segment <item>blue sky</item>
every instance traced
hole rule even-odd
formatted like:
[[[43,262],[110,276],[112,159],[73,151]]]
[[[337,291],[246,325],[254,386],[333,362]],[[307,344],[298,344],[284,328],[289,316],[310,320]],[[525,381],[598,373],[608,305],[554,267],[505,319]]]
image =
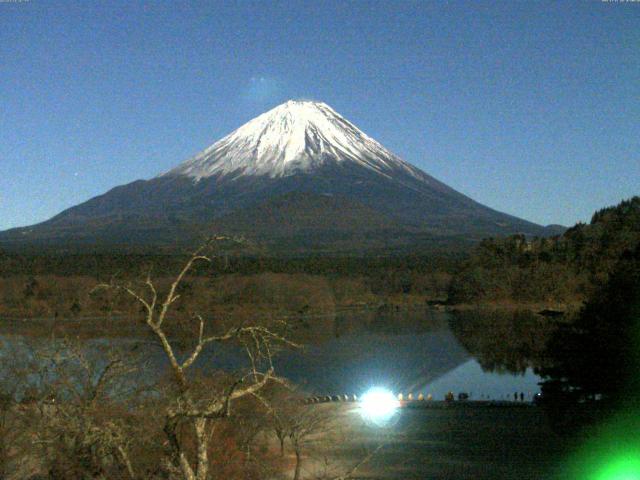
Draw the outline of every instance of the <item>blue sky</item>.
[[[0,3],[0,229],[35,223],[118,185],[164,172],[265,110],[291,98],[323,100],[398,155],[460,191],[493,208],[543,224],[587,221],[594,210],[640,193],[640,2],[372,2],[285,2],[77,1],[32,0]]]

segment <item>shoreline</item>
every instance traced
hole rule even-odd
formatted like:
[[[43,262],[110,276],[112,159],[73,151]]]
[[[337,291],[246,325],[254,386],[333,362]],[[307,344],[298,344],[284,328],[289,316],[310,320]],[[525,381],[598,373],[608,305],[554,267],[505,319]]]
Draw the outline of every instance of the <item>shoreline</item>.
[[[279,308],[269,309],[244,310],[242,316],[249,315],[253,316],[276,313],[278,318],[312,318],[329,317],[343,313],[364,311],[378,312],[382,313],[386,311],[390,313],[423,309],[438,312],[445,312],[454,313],[460,311],[496,311],[503,312],[528,311],[535,313],[545,311],[565,313],[572,313],[578,311],[583,305],[583,301],[567,302],[514,302],[510,301],[449,304],[445,301],[437,300],[429,300],[407,297],[404,301],[398,302],[393,299],[372,303],[354,303],[337,305],[333,308],[320,308],[315,311],[307,313]],[[127,319],[133,319],[134,315],[123,312],[116,312],[112,315],[60,316],[24,316],[0,315],[0,327],[9,323],[19,324],[34,323],[42,324],[59,322],[72,324],[77,323],[85,324],[107,320],[116,322]],[[232,308],[228,312],[214,312],[211,317],[226,316],[232,317],[236,315]]]
[[[280,310],[275,312],[257,308],[254,312],[245,310],[237,316],[232,312],[222,315],[212,314],[208,320],[214,325],[231,321],[241,323],[248,318],[258,317],[288,319],[295,321],[335,319],[342,315],[351,313],[358,314],[389,315],[394,324],[400,327],[404,324],[397,316],[423,311],[427,314],[453,314],[467,312],[477,312],[485,314],[498,313],[514,313],[520,311],[531,312],[543,318],[560,318],[572,315],[580,309],[582,303],[529,303],[495,302],[450,305],[438,301],[426,302],[405,302],[401,304],[385,302],[377,303],[344,305],[330,310],[303,313],[294,311]],[[24,335],[40,337],[61,335],[93,338],[101,336],[117,338],[148,333],[146,325],[140,316],[120,313],[112,315],[100,316],[59,317],[21,317],[0,316],[0,335]],[[184,319],[180,319],[175,327],[184,328]],[[415,318],[407,316],[407,320],[415,321]]]

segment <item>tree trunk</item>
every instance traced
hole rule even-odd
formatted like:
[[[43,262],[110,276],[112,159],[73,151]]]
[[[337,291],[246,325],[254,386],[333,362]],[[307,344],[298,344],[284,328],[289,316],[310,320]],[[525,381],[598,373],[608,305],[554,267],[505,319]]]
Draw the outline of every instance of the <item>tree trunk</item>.
[[[301,464],[301,454],[300,449],[296,444],[294,447],[296,459],[296,463],[295,468],[293,480],[299,480],[300,478]]]
[[[123,463],[124,463],[128,473],[131,480],[135,480],[136,478],[135,473],[127,452],[120,444],[117,448],[117,449],[120,454],[122,458]]]
[[[172,461],[173,465],[178,467],[182,473],[184,480],[196,480],[196,477],[187,457],[181,448],[176,431],[177,427],[177,420],[169,415],[165,421],[164,431],[167,436],[172,452]]]
[[[198,418],[194,421],[197,443],[197,480],[207,480],[209,463],[208,458],[208,441],[206,431],[207,420],[204,418]]]
[[[180,467],[183,474],[184,480],[197,480],[192,468],[186,456],[183,452],[180,452],[179,457]]]

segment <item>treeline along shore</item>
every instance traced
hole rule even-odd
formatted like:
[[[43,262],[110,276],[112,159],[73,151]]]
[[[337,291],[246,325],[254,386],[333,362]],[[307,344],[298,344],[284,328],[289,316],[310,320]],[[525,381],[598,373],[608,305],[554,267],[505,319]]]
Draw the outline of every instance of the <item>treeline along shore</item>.
[[[594,213],[589,224],[579,223],[568,229],[561,235],[549,238],[527,238],[521,235],[487,239],[480,243],[452,275],[448,291],[448,300],[451,304],[505,302],[524,304],[530,302],[553,302],[573,304],[581,304],[606,284],[612,272],[624,257],[634,251],[640,243],[640,197],[636,196],[615,206],[602,209]]]
[[[553,308],[565,309],[579,306],[604,284],[620,258],[640,244],[640,197],[635,197],[616,206],[602,209],[594,214],[589,224],[578,223],[561,235],[549,238],[528,238],[522,235],[485,239],[465,252],[455,249],[450,253],[354,256],[317,255],[294,258],[249,254],[236,250],[221,250],[211,263],[196,267],[181,287],[177,310],[193,309],[221,314],[253,314],[265,311],[280,313],[320,313],[353,306],[390,306],[440,304],[452,308],[475,307],[479,306]],[[162,285],[169,282],[188,255],[156,253],[69,253],[0,251],[0,318],[84,318],[135,314],[132,304],[115,295],[93,292],[95,285],[113,280],[136,282],[151,274]]]
[[[253,314],[264,312],[271,314],[320,314],[357,306],[421,305],[430,299],[445,300],[451,277],[457,259],[417,257],[387,258],[331,258],[327,257],[294,259],[237,257],[221,254],[208,265],[200,265],[182,284],[176,312],[191,310],[216,314]],[[121,282],[138,282],[151,273],[161,287],[166,287],[184,262],[184,256],[118,255],[21,255],[13,253],[0,256],[0,318],[85,318],[136,314],[135,306],[119,295],[93,291],[96,285],[114,280]]]

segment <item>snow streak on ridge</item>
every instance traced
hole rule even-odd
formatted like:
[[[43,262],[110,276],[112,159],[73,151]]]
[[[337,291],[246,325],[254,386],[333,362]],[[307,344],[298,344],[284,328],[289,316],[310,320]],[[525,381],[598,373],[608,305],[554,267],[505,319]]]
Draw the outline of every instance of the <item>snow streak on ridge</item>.
[[[301,172],[311,172],[315,168],[327,162],[352,162],[386,176],[392,176],[394,171],[400,170],[424,181],[424,174],[390,152],[324,103],[307,101],[288,101],[253,119],[192,158],[163,175],[187,176],[197,180],[216,175],[232,176],[257,175],[266,175],[270,177],[282,177]]]

